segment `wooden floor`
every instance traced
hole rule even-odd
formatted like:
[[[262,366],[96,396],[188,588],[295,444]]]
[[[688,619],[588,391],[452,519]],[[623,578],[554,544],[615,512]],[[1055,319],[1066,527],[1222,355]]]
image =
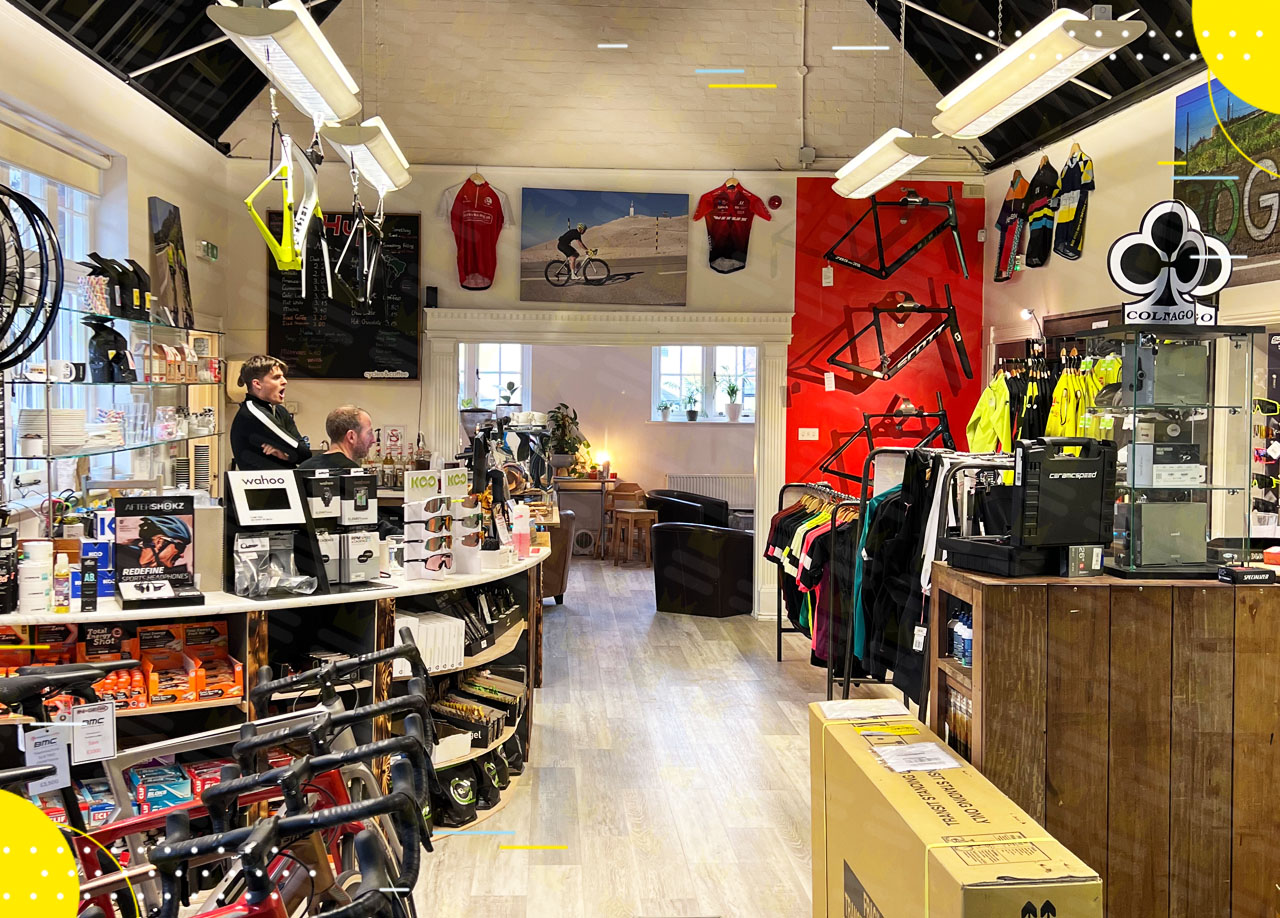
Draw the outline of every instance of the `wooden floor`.
[[[670,916],[804,916],[810,914],[809,769],[806,704],[825,697],[825,672],[810,665],[804,640],[789,635],[782,665],[775,662],[775,624],[742,617],[720,620],[656,613],[650,569],[620,569],[575,558],[564,606],[545,606],[544,687],[538,695],[532,764],[502,811],[478,826],[479,831],[514,830],[514,836],[453,837],[442,841],[427,861],[416,895],[420,915],[438,918],[666,918]],[[500,851],[500,844],[567,845],[564,851]]]

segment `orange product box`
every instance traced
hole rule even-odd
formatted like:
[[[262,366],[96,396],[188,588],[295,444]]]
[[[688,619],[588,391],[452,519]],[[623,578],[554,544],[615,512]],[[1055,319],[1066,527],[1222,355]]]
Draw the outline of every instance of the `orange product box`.
[[[33,652],[34,662],[58,664],[75,662],[78,631],[78,627],[75,623],[42,624],[33,626],[29,629],[33,645],[47,645],[47,649],[38,649]]]
[[[80,626],[78,635],[79,641],[76,646],[76,662],[93,662],[114,661],[124,659],[137,659],[137,643],[135,639],[126,638],[124,630],[119,624],[85,624]]]
[[[186,624],[184,631],[184,653],[188,661],[196,664],[200,670],[199,695],[200,699],[242,697],[244,693],[243,665],[228,653],[228,627],[225,621]]]
[[[10,669],[30,664],[31,660],[31,651],[24,649],[20,650],[12,649],[12,645],[29,645],[28,635],[26,626],[0,625],[0,665]]]
[[[137,641],[141,666],[145,706],[195,702],[200,688],[199,665],[187,659],[184,654],[183,630],[181,624],[141,625],[137,628]],[[131,701],[130,707],[144,706],[135,704]]]

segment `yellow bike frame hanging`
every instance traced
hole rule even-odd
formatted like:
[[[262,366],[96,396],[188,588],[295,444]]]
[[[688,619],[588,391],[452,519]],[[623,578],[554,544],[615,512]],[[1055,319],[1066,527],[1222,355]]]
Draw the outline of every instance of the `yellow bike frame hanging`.
[[[324,219],[318,203],[318,191],[315,168],[302,150],[295,145],[287,134],[281,134],[281,162],[251,193],[244,202],[258,230],[264,239],[280,271],[303,271],[306,261],[305,246],[309,224],[313,218]],[[283,180],[283,222],[281,239],[275,239],[265,222],[253,206],[256,198],[271,182]],[[296,214],[293,206],[295,173],[302,177],[303,187]],[[305,272],[302,286],[305,294]]]

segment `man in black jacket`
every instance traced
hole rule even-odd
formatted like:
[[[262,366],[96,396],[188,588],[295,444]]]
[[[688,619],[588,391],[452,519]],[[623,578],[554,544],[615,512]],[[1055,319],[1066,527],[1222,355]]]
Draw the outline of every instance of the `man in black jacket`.
[[[290,413],[282,406],[287,382],[284,362],[268,355],[255,355],[244,362],[237,382],[247,390],[246,397],[233,421],[230,433],[234,467],[240,470],[268,470],[293,469],[312,455],[309,445],[299,432]]]

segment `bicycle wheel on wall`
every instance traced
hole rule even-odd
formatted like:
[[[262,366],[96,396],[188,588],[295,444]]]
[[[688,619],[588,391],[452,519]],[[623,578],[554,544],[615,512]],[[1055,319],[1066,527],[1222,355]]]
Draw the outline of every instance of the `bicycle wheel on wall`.
[[[583,278],[585,283],[591,285],[601,285],[609,278],[610,272],[607,263],[597,259],[592,259],[585,266],[583,272]]]
[[[570,268],[566,260],[554,260],[548,263],[544,271],[545,279],[554,286],[558,287],[562,287],[570,281],[571,273]]]

